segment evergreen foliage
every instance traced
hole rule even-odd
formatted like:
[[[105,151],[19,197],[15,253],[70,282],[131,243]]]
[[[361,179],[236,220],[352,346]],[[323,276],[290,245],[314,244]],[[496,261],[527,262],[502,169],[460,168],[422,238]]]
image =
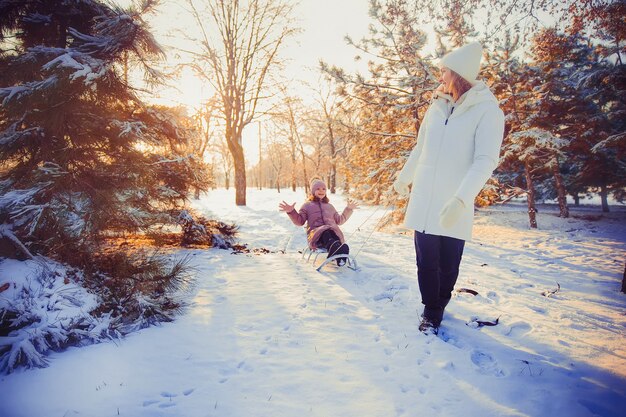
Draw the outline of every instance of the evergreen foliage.
[[[148,64],[162,54],[140,16],[154,6],[154,2],[145,1],[141,10],[127,12],[98,1],[67,2],[59,0],[24,2],[2,1],[0,7],[3,11],[0,30],[5,38],[12,34],[15,38],[15,49],[3,51],[0,61],[0,158],[2,162],[0,174],[0,217],[33,252],[71,260],[74,253],[92,250],[105,235],[116,232],[145,230],[157,224],[174,222],[166,209],[181,206],[191,186],[204,188],[204,178],[198,176],[202,163],[177,152],[187,139],[174,118],[162,109],[146,106],[125,78],[124,67],[136,61],[154,81],[158,74]]]
[[[164,55],[141,17],[156,7],[157,1],[144,0],[139,7],[124,10],[104,1],[88,0],[72,1],[58,0],[0,1],[0,203],[0,237],[7,238],[31,262],[44,265],[43,272],[0,305],[0,327],[5,337],[0,348],[0,371],[9,372],[19,366],[46,366],[46,352],[117,336],[171,318],[183,305],[177,294],[191,285],[185,259],[171,265],[162,255],[111,250],[106,239],[126,232],[144,232],[165,225],[174,225],[191,189],[206,189],[210,179],[204,162],[190,151],[189,141],[195,136],[190,120],[178,110],[146,105],[128,81],[128,68],[142,69],[147,82],[158,83],[161,77],[151,64]],[[76,268],[61,266],[50,257]]]
[[[370,15],[374,22],[370,27],[370,35],[357,42],[348,37],[347,42],[352,45],[361,53],[371,58],[368,62],[369,76],[351,75],[341,69],[321,62],[322,70],[338,83],[338,93],[346,100],[344,105],[359,114],[353,126],[353,142],[349,156],[350,163],[344,173],[355,197],[378,204],[391,198],[391,185],[394,173],[400,169],[415,143],[421,120],[429,102],[430,93],[437,85],[435,69],[422,52],[427,40],[425,33],[421,30],[417,10],[407,1],[392,1],[386,2],[370,1]],[[362,59],[359,54],[355,59]]]
[[[415,143],[415,136],[432,90],[437,86],[436,57],[423,55],[421,51],[426,40],[419,27],[426,15],[433,21],[438,38],[437,55],[477,38],[486,46],[481,77],[491,86],[506,115],[506,130],[500,167],[474,203],[480,205],[502,202],[524,194],[528,196],[530,223],[536,226],[534,199],[557,199],[562,217],[569,216],[566,197],[569,193],[577,202],[580,194],[600,193],[605,212],[609,209],[607,197],[611,192],[616,201],[623,201],[626,187],[626,129],[624,45],[623,2],[608,0],[584,0],[565,3],[543,0],[531,4],[498,0],[483,0],[434,2],[399,0],[378,1],[370,0],[370,15],[373,20],[369,37],[360,42],[346,40],[360,52],[370,55],[368,76],[346,74],[342,69],[322,63],[320,68],[336,81],[340,95],[355,113],[349,159],[343,173],[352,186],[351,195],[376,203],[395,204],[395,217],[400,218],[403,200],[390,191],[394,173],[400,169]],[[538,11],[553,13],[559,26],[539,30],[534,22]],[[489,21],[483,32],[476,31],[477,10],[488,10]],[[510,19],[519,19],[520,24],[508,25]]]

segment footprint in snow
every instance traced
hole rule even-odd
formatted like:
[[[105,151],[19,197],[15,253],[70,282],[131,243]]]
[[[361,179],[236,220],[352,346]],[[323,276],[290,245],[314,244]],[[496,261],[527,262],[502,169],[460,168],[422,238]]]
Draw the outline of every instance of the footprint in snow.
[[[373,297],[373,300],[378,302],[379,301],[393,301],[393,299],[396,294],[397,293],[386,291]]]
[[[408,285],[401,283],[392,283],[391,285],[387,286],[386,290],[387,289],[389,291],[396,290],[394,291],[398,292],[402,290],[406,290],[409,288]]]
[[[487,294],[487,298],[497,303],[498,301],[499,303],[499,298],[500,298],[498,294],[494,291],[489,291]]]
[[[478,351],[474,351],[471,355],[471,359],[474,364],[479,368],[479,372],[488,375],[492,375],[497,377],[501,377],[505,375],[502,369],[499,368],[497,363],[493,357],[489,354],[485,352]]]
[[[155,404],[158,404],[158,407],[163,409],[172,407],[178,404],[172,400],[178,396],[178,394],[166,391],[160,392],[160,396],[167,399],[167,400],[163,402],[156,400],[147,400],[142,403],[143,407],[148,407]],[[188,396],[192,394],[195,390],[195,388],[191,388],[185,390],[182,392],[184,396]]]
[[[456,337],[447,331],[448,330],[440,326],[438,337],[445,342],[450,344],[460,349],[466,346],[463,342],[462,342]]]
[[[516,323],[511,324],[510,328],[503,333],[507,336],[518,337],[524,335],[532,330],[532,326],[529,324],[525,322],[514,322]]]

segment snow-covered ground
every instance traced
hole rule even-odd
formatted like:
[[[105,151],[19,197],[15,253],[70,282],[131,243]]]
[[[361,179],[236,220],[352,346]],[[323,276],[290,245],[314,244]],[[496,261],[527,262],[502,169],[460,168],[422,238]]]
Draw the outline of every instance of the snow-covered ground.
[[[461,291],[450,301],[439,337],[421,335],[417,329],[420,305],[411,235],[398,229],[370,233],[386,209],[362,206],[342,228],[361,267],[361,272],[329,267],[319,274],[297,252],[305,246],[304,229],[296,227],[276,208],[281,200],[303,202],[302,192],[249,189],[247,207],[234,207],[234,191],[215,190],[196,205],[206,216],[240,224],[240,241],[254,248],[268,248],[273,254],[233,254],[223,250],[181,250],[179,255],[191,254],[198,275],[188,311],[174,322],[142,330],[120,341],[75,348],[52,355],[49,368],[19,371],[0,378],[0,417],[124,416],[279,417],[504,416],[623,416],[626,399],[626,295],[619,292],[626,251],[626,209],[613,206],[613,212],[596,219],[588,216],[602,214],[597,207],[573,208],[571,219],[558,219],[555,207],[540,206],[539,230],[529,230],[524,205],[514,204],[478,212],[473,242],[467,243],[457,288],[475,289],[477,296]],[[340,211],[346,203],[343,196],[331,196],[331,201]],[[498,319],[499,325],[478,327],[477,322]],[[0,281],[4,281],[8,271],[0,266]],[[557,289],[557,282],[561,289],[548,297],[541,294]]]

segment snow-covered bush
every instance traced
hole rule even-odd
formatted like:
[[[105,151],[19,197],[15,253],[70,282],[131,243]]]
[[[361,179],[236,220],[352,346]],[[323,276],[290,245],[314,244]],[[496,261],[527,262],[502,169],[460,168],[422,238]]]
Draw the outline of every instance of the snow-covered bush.
[[[207,219],[202,216],[195,216],[186,210],[182,210],[179,215],[177,222],[182,228],[183,234],[181,244],[185,246],[188,245],[205,245],[224,249],[232,247],[233,242],[237,231],[237,226],[233,225],[229,225],[219,221]]]
[[[184,258],[171,263],[165,256],[157,252],[149,254],[142,250],[130,255],[120,252],[95,256],[92,270],[85,273],[85,285],[93,290],[98,292],[101,298],[100,305],[94,310],[93,315],[110,315],[112,329],[120,333],[124,334],[162,322],[170,321],[184,306],[184,301],[180,296],[192,288],[192,279],[189,273],[188,259]]]
[[[10,372],[19,367],[44,367],[48,362],[46,355],[50,350],[60,350],[70,345],[91,343],[116,336],[116,331],[111,328],[108,315],[93,316],[89,313],[98,306],[98,297],[81,286],[82,276],[79,271],[42,257],[31,260],[21,261],[6,259],[0,261],[0,282],[8,284],[8,288],[0,294],[0,342],[0,372]]]
[[[48,363],[47,354],[51,351],[59,351],[69,346],[81,346],[119,337],[131,332],[165,321],[170,321],[184,306],[181,296],[192,286],[186,259],[175,261],[171,264],[166,257],[156,253],[149,255],[138,253],[131,255],[117,252],[109,254],[94,256],[92,270],[82,271],[43,257],[22,261],[0,258],[0,283],[3,289],[0,295],[0,373],[9,373],[19,367],[45,367]]]

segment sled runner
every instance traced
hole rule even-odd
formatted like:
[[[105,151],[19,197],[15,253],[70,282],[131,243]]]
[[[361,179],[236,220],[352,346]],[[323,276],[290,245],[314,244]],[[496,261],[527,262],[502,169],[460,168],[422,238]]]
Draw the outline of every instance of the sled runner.
[[[352,270],[357,271],[359,270],[356,260],[353,256],[348,255],[344,254],[339,254],[326,258],[316,269],[318,272],[326,265],[338,259],[344,258],[346,262],[344,266]],[[302,256],[303,260],[306,256],[306,261],[310,262],[313,257],[312,263],[314,267],[319,255],[328,253],[327,249],[320,248],[313,250],[307,247],[302,251]]]

